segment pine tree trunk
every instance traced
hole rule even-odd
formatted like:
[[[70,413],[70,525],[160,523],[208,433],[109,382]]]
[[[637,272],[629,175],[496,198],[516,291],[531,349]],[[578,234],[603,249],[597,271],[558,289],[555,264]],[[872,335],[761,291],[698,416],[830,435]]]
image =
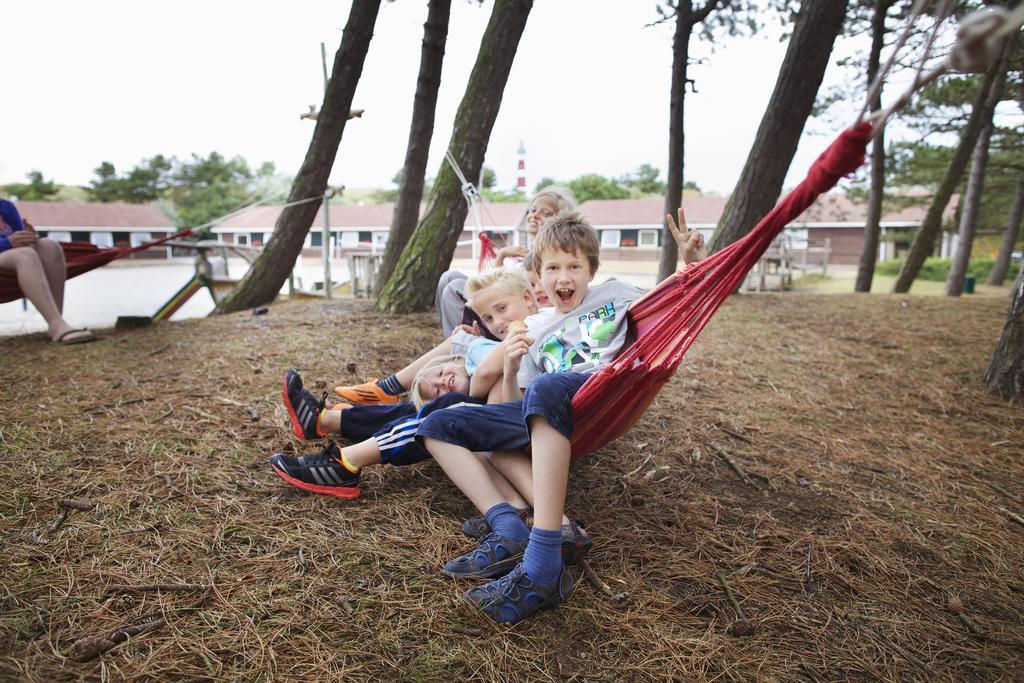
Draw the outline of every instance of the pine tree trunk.
[[[681,202],[685,160],[684,156],[685,136],[684,128],[685,94],[688,60],[688,46],[693,27],[692,18],[692,2],[688,0],[679,0],[676,9],[676,25],[673,46],[672,78],[670,100],[669,158],[668,162],[666,199],[664,213],[674,215]],[[673,274],[678,266],[678,247],[668,228],[667,222],[663,222],[661,251],[657,281],[660,282]]]
[[[892,290],[895,293],[907,293],[923,265],[926,258],[932,254],[935,240],[941,228],[943,213],[964,172],[981,130],[985,105],[999,66],[998,61],[986,71],[982,84],[972,106],[972,111],[961,133],[961,137],[952,159],[927,211],[921,226],[916,232],[907,256],[898,274]]]
[[[1003,48],[996,78],[986,101],[981,128],[974,149],[960,221],[957,244],[945,288],[945,295],[956,297],[961,296],[976,232],[986,169],[989,155],[989,145],[994,126],[993,121],[995,109],[1002,96],[1005,83],[1008,58],[1013,49],[1013,41],[1007,41]]]
[[[490,134],[500,106],[504,89],[532,4],[532,0],[495,0],[491,16],[483,37],[476,62],[456,117],[452,136],[448,148],[467,179],[479,177]],[[378,310],[391,313],[406,313],[426,310],[432,305],[438,280],[451,261],[459,236],[463,230],[468,209],[459,180],[448,163],[443,162],[436,179],[427,211],[411,237],[391,277],[381,291],[378,300]]]
[[[450,15],[451,0],[430,0],[422,45],[420,65],[406,155],[383,263],[378,276],[378,282],[385,283],[390,276],[418,222],[423,190],[425,173],[432,136]]]
[[[1022,267],[1015,283],[1012,301],[1007,316],[1007,320],[1000,339],[994,351],[992,359],[984,377],[984,381],[989,390],[1005,399],[1019,401],[1024,400],[1024,267]]]
[[[855,292],[870,293],[875,267],[877,262],[880,237],[880,223],[882,204],[884,196],[885,166],[884,129],[878,132],[872,142],[871,155],[870,186],[864,237],[855,284]],[[872,40],[867,69],[867,83],[873,83],[880,67],[880,57],[884,44],[887,12],[893,4],[892,0],[876,0],[872,23]],[[868,104],[872,113],[882,108],[880,87]]]
[[[235,311],[272,302],[291,272],[321,203],[343,134],[379,10],[380,0],[354,0],[334,62],[322,105],[305,159],[293,183],[288,199],[289,203],[314,197],[318,200],[285,208],[276,222],[272,237],[240,283],[218,307],[219,312]]]
[[[728,201],[710,243],[710,251],[718,251],[746,235],[773,206],[777,199],[826,69],[835,39],[842,26],[847,6],[847,0],[803,0],[776,84],[741,175]]]
[[[1020,231],[1022,216],[1024,216],[1024,171],[1019,178],[1009,213],[1007,226],[1004,231],[998,253],[987,283],[991,285],[1002,286],[1008,272],[1012,253]]]

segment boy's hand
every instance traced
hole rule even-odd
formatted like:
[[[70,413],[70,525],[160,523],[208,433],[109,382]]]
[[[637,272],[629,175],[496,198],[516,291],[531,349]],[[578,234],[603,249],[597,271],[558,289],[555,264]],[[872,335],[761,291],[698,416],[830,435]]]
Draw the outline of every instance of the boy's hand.
[[[518,330],[509,334],[505,341],[504,377],[513,377],[518,373],[522,359],[528,352],[530,345],[535,341],[527,336],[526,330]]]
[[[483,336],[478,324],[475,320],[472,325],[464,324],[459,325],[453,330],[452,336],[461,331],[468,333],[475,336]]]
[[[685,220],[683,208],[679,207],[678,212],[679,222],[678,227],[671,213],[666,215],[666,222],[670,232],[676,240],[679,251],[685,264],[692,263],[707,258],[707,251],[703,235],[698,230],[690,231]]]

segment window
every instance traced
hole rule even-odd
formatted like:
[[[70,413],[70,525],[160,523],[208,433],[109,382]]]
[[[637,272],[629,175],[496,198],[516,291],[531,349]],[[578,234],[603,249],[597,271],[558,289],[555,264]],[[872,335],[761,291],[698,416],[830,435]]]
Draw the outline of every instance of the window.
[[[68,242],[72,241],[72,236],[71,232],[63,231],[51,231],[46,235],[52,240],[62,242]]]
[[[119,247],[125,247],[131,245],[131,233],[124,231],[112,232],[114,246]]]
[[[91,232],[90,239],[91,243],[100,247],[113,247],[113,234],[110,232]]]
[[[610,248],[619,247],[621,234],[619,230],[603,230],[601,233],[601,247]]]
[[[362,245],[363,243],[367,244],[371,243],[372,239],[372,233],[369,231],[361,231],[358,233],[359,241]]]
[[[638,230],[634,229],[627,229],[625,230],[621,230],[620,235],[620,247],[636,247],[638,238]]]
[[[132,232],[130,235],[130,243],[132,247],[138,246],[142,244],[151,240],[151,233],[147,232]]]
[[[656,248],[658,245],[658,231],[654,230],[639,230],[638,246],[646,248]]]
[[[235,245],[248,246],[249,242],[249,235],[246,233],[235,233]]]
[[[90,243],[90,233],[86,231],[76,231],[71,233],[71,241],[75,242]]]
[[[373,233],[373,244],[378,247],[386,245],[389,236],[389,232],[379,231]]]
[[[319,247],[323,245],[323,235],[321,230],[317,229],[310,231],[310,247]]]
[[[251,234],[251,245],[255,247],[256,246],[262,246],[264,242],[264,232],[255,232]]]
[[[341,248],[346,249],[354,249],[359,247],[359,232],[349,231],[343,231],[341,234]]]

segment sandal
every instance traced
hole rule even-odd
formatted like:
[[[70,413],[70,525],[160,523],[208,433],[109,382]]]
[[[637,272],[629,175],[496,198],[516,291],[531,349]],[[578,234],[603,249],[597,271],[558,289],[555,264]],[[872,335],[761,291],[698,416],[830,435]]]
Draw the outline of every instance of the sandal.
[[[69,329],[57,337],[58,338],[51,340],[55,343],[62,345],[71,345],[91,342],[96,341],[96,337],[87,329]],[[77,334],[82,336],[76,336],[70,337],[68,336]]]

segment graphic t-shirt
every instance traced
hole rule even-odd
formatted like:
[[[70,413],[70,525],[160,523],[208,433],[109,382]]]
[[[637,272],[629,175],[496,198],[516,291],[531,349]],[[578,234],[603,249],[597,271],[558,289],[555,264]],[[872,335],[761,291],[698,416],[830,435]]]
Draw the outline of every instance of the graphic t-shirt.
[[[626,283],[612,280],[590,289],[578,308],[566,315],[555,315],[544,324],[530,329],[531,335],[535,340],[528,355],[524,357],[518,376],[519,386],[526,387],[540,374],[548,372],[568,372],[591,373],[609,363],[618,355],[627,334],[627,307],[642,294],[640,289]]]

